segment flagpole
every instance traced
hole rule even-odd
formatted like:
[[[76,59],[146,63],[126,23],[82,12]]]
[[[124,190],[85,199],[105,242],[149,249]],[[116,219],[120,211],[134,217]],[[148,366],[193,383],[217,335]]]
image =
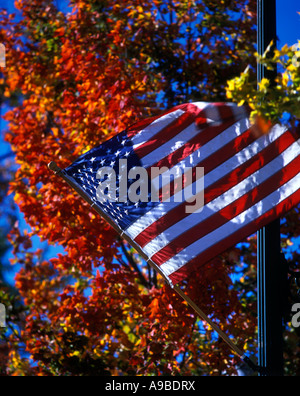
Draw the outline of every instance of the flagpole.
[[[280,221],[279,219],[258,231],[257,238],[257,262],[258,266],[257,277],[258,301],[258,324],[259,366],[265,368],[263,376],[283,376],[283,345],[282,326],[283,316],[281,311],[282,301],[282,297],[280,292],[284,281],[281,262],[280,233]],[[260,55],[264,54],[272,40],[275,48],[277,39],[276,18],[276,0],[258,0],[258,51]],[[268,78],[273,83],[276,77],[276,71],[269,71],[259,63],[258,68],[258,83],[264,78]]]
[[[53,173],[61,178],[77,192],[99,215],[103,217],[118,234],[132,246],[136,249],[136,250],[147,263],[163,277],[166,282],[198,315],[201,319],[210,325],[213,329],[223,340],[241,360],[243,360],[253,371],[260,372],[260,367],[255,364],[230,338],[201,310],[183,291],[178,285],[173,286],[163,273],[161,271],[159,267],[151,260],[150,260],[137,244],[126,235],[122,231],[106,214],[105,212],[101,210],[99,206],[95,204],[87,194],[66,174],[59,168],[55,162],[51,162],[48,166]]]
[[[245,358],[245,353],[235,344],[233,342],[202,310],[186,295],[178,285],[176,285],[173,289],[178,293],[199,316],[199,317],[211,326],[218,334],[227,344],[235,353],[238,356],[243,360],[245,361],[246,357]],[[249,364],[248,360],[246,364]],[[257,367],[254,368],[257,369]]]

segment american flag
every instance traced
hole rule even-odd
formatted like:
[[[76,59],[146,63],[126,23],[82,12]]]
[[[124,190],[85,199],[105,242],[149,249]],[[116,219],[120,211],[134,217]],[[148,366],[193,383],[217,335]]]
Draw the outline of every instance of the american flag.
[[[203,266],[210,260],[225,251],[267,224],[291,209],[300,202],[300,142],[294,134],[281,125],[274,126],[268,134],[258,136],[251,127],[247,109],[233,104],[197,102],[178,106],[159,116],[139,122],[96,148],[86,153],[63,171],[90,199],[116,226],[120,233],[137,246],[166,279],[172,284],[178,283]],[[171,194],[174,198],[168,201],[152,202],[149,191],[149,202],[119,202],[118,198],[123,175],[120,174],[119,163],[123,159],[128,159],[128,171],[136,167],[144,167],[149,174],[152,167],[167,167],[166,172],[178,171],[179,177],[184,179],[183,171],[188,168],[193,170],[193,187],[195,187],[196,168],[204,168],[204,207],[196,213],[186,213],[187,203],[175,198],[176,194],[181,194],[190,187],[185,180],[182,192],[175,191],[176,179],[171,186]],[[100,183],[97,177],[98,169],[110,166],[116,173],[116,182],[117,192],[115,198],[101,203],[97,198],[97,189]],[[149,180],[149,187],[158,180]],[[128,180],[128,190],[134,181]]]

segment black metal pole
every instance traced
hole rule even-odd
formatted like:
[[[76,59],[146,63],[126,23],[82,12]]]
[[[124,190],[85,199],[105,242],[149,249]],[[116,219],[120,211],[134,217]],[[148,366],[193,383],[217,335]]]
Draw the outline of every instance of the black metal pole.
[[[258,231],[258,252],[257,256],[258,264],[258,330],[259,352],[259,366],[264,367],[266,372],[265,376],[283,376],[283,327],[282,296],[281,292],[284,279],[282,268],[280,240],[280,221],[279,219]],[[263,54],[273,39],[275,47],[277,39],[276,18],[276,0],[258,0],[258,53]],[[274,81],[276,76],[276,72],[271,72],[265,69],[262,65],[258,65],[258,81],[265,77]]]

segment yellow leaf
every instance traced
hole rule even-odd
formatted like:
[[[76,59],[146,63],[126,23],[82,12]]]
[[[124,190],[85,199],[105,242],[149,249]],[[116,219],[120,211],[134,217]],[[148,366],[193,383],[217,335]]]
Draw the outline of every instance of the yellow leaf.
[[[263,78],[261,82],[259,83],[259,87],[260,91],[265,92],[266,92],[268,87],[269,87],[270,83],[270,82],[267,78]]]

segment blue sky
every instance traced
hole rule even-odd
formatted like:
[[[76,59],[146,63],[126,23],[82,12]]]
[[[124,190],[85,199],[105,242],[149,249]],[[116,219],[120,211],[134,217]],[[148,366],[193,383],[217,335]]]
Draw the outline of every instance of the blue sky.
[[[279,47],[286,44],[291,45],[295,44],[300,38],[300,15],[296,12],[299,11],[300,13],[300,0],[277,0],[277,25],[279,41]]]
[[[291,45],[295,44],[300,38],[300,15],[296,12],[300,10],[300,0],[277,0],[277,25],[279,41],[278,47],[280,47],[286,44]],[[3,154],[7,153],[10,149],[9,145],[4,142],[1,135],[6,127],[5,121],[0,120],[0,159]],[[0,0],[0,8],[6,8],[11,14],[13,11],[13,0]],[[64,0],[56,0],[58,7],[61,11],[66,11],[67,9],[66,5],[68,1]],[[48,253],[51,256],[56,255],[61,249],[55,248],[54,250],[52,247]],[[26,228],[26,224],[20,214],[20,224],[22,228]],[[37,238],[35,241],[35,248],[40,244]],[[6,113],[7,108],[2,107],[2,114]],[[13,273],[9,277],[11,280]]]

